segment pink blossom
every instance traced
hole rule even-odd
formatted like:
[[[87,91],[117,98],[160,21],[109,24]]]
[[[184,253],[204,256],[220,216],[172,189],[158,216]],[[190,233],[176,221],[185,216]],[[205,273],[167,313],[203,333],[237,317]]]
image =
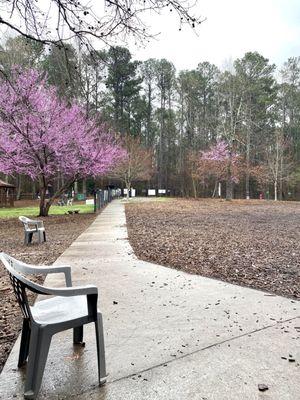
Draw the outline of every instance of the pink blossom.
[[[64,175],[69,181],[90,176],[104,175],[118,160],[124,156],[124,152],[116,143],[105,127],[92,118],[87,119],[83,108],[77,104],[68,105],[59,99],[54,88],[47,86],[44,78],[36,70],[22,71],[15,67],[10,81],[1,81],[0,86],[0,171],[6,174],[24,174],[47,183],[60,174]]]
[[[208,161],[213,161],[215,168],[218,172],[218,177],[221,181],[221,179],[226,180],[230,179],[232,182],[237,183],[239,182],[239,178],[237,174],[234,173],[237,169],[238,163],[239,158],[237,153],[230,151],[229,145],[223,140],[218,140],[216,144],[206,151],[201,153],[201,160]],[[227,177],[230,170],[231,176]]]
[[[223,161],[228,160],[230,157],[230,152],[228,148],[228,144],[224,141],[223,140],[219,140],[216,144],[207,151],[203,152],[202,153],[202,159],[206,160]]]

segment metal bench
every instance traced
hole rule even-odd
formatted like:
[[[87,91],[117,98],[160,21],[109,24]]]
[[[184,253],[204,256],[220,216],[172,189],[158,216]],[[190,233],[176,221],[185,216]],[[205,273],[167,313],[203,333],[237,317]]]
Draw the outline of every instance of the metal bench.
[[[29,265],[15,259],[4,253],[0,253],[0,259],[8,271],[12,285],[23,315],[23,324],[18,364],[19,368],[28,361],[26,376],[24,398],[29,399],[36,399],[39,391],[51,341],[53,335],[67,329],[73,329],[73,340],[74,344],[82,343],[83,337],[83,325],[91,322],[95,322],[96,333],[99,385],[105,383],[106,377],[105,354],[102,315],[97,309],[98,289],[94,286],[72,287],[71,270],[70,266],[39,266]],[[53,288],[40,285],[28,279],[27,274],[48,274],[51,273],[64,273],[67,288]],[[38,294],[55,296],[35,303],[34,307],[28,304],[27,290]]]
[[[46,235],[45,228],[43,222],[44,221],[36,220],[32,220],[24,216],[20,216],[19,219],[23,224],[24,228],[25,237],[24,238],[24,244],[28,245],[32,242],[33,234],[37,234],[38,238],[38,242],[41,243],[46,241]]]

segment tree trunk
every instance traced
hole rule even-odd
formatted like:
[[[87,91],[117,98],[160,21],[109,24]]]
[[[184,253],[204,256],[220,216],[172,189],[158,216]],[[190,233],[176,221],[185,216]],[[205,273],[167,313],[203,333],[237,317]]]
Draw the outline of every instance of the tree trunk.
[[[49,211],[52,204],[53,203],[48,201],[44,206],[43,210],[43,214],[40,214],[40,216],[45,216],[46,218],[49,214]]]
[[[131,187],[131,185],[132,184],[128,183],[126,185],[127,193],[127,197],[126,195],[127,201],[129,201],[129,195]]]
[[[20,200],[21,196],[21,194],[22,180],[21,175],[18,175],[17,178],[17,191],[16,196],[17,200]]]
[[[228,180],[227,178],[226,187],[226,200],[230,201],[231,199],[232,201],[233,195],[233,183],[231,179],[231,176]]]
[[[61,174],[61,186],[64,186],[65,184],[65,178],[63,174]]]
[[[283,154],[281,153],[280,159],[280,163],[279,180],[279,200],[282,201],[283,197]]]
[[[218,181],[216,181],[215,184],[214,189],[212,194],[212,198],[214,198],[216,194],[218,186]]]
[[[197,197],[197,191],[195,179],[192,178],[192,183],[194,196],[195,200]]]
[[[40,203],[39,207],[40,211],[39,216],[48,216],[50,208],[53,203],[55,199],[59,198],[59,196],[66,191],[66,189],[73,185],[74,184],[74,180],[70,180],[65,183],[65,185],[55,192],[47,201],[46,196],[47,185],[46,184],[40,185]]]
[[[39,212],[39,216],[48,216],[49,209],[49,207],[47,211],[46,204],[46,187],[40,187],[40,197]]]
[[[278,188],[277,190],[278,184],[277,180],[275,180],[274,183],[274,200],[277,201],[278,199],[277,192]]]
[[[246,199],[249,200],[250,198],[250,135],[249,128],[247,128],[247,135],[246,154],[246,176],[245,180],[246,188]]]
[[[227,166],[227,171],[226,188],[226,200],[231,201],[233,197],[233,185],[231,169],[231,159]],[[231,155],[229,156],[231,157]]]
[[[283,199],[283,183],[281,179],[279,182],[279,191],[278,196],[280,201],[284,200]]]

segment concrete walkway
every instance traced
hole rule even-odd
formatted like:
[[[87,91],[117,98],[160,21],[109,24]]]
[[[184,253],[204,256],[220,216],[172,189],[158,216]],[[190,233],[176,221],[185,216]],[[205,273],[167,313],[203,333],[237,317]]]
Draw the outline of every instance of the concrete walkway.
[[[107,384],[100,389],[97,385],[97,372],[94,327],[91,323],[84,331],[86,346],[78,349],[72,347],[72,335],[70,331],[56,335],[52,343],[39,398],[48,400],[61,399],[104,400],[253,400],[258,399],[281,400],[300,400],[300,303],[292,300],[198,276],[191,275],[171,269],[137,260],[128,242],[124,206],[120,201],[114,201],[99,215],[95,221],[65,252],[55,263],[73,265],[74,284],[96,283],[100,293],[99,304],[104,316],[108,378]],[[16,369],[18,348],[17,342],[0,377],[0,400],[22,399],[24,372]],[[50,275],[46,284],[58,286],[63,282]],[[258,384],[266,384],[270,389],[263,393],[258,391]],[[288,358],[291,353],[296,362],[290,362],[282,357]]]

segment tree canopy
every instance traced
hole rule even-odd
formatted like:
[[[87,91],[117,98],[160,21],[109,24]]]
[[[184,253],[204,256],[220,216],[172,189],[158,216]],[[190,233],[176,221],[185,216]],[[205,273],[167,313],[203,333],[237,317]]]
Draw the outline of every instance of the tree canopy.
[[[87,118],[83,108],[75,103],[69,106],[57,96],[55,88],[47,85],[45,79],[35,70],[29,70],[25,72],[19,69],[15,69],[10,80],[1,82],[0,87],[0,171],[6,174],[22,174],[38,181],[41,201],[40,206],[40,215],[47,215],[52,202],[77,179],[92,176],[99,176],[107,172],[124,153],[116,143],[103,124],[99,124],[96,118]],[[45,197],[47,190],[60,173],[65,176],[65,184],[54,193],[46,203]]]
[[[275,196],[275,185],[278,199],[300,197],[299,173],[300,159],[300,57],[290,58],[281,66],[276,66],[258,52],[249,52],[233,62],[229,70],[223,70],[208,61],[200,62],[195,69],[178,71],[168,59],[135,60],[127,48],[116,46],[107,50],[95,51],[92,57],[89,51],[78,53],[70,43],[67,52],[56,47],[50,52],[45,47],[41,49],[30,41],[27,47],[25,38],[14,38],[3,44],[3,49],[0,53],[0,65],[6,76],[10,76],[16,62],[26,69],[30,59],[37,70],[46,74],[47,84],[55,85],[60,99],[70,105],[75,101],[81,106],[88,117],[96,116],[112,130],[124,136],[130,134],[138,138],[142,146],[152,151],[155,171],[151,179],[151,186],[171,190],[173,194],[211,196],[215,191],[215,177],[203,180],[201,171],[194,167],[199,164],[202,152],[214,147],[219,141],[223,141],[231,152],[239,155],[238,173],[239,182],[232,181],[232,195],[239,197],[258,197],[261,192],[268,196]],[[19,174],[16,183],[21,192],[22,186]],[[276,180],[271,172],[272,165],[276,166]],[[225,195],[225,180],[222,184],[222,195]],[[15,48],[20,49],[16,56]],[[58,179],[55,185],[60,186]]]

